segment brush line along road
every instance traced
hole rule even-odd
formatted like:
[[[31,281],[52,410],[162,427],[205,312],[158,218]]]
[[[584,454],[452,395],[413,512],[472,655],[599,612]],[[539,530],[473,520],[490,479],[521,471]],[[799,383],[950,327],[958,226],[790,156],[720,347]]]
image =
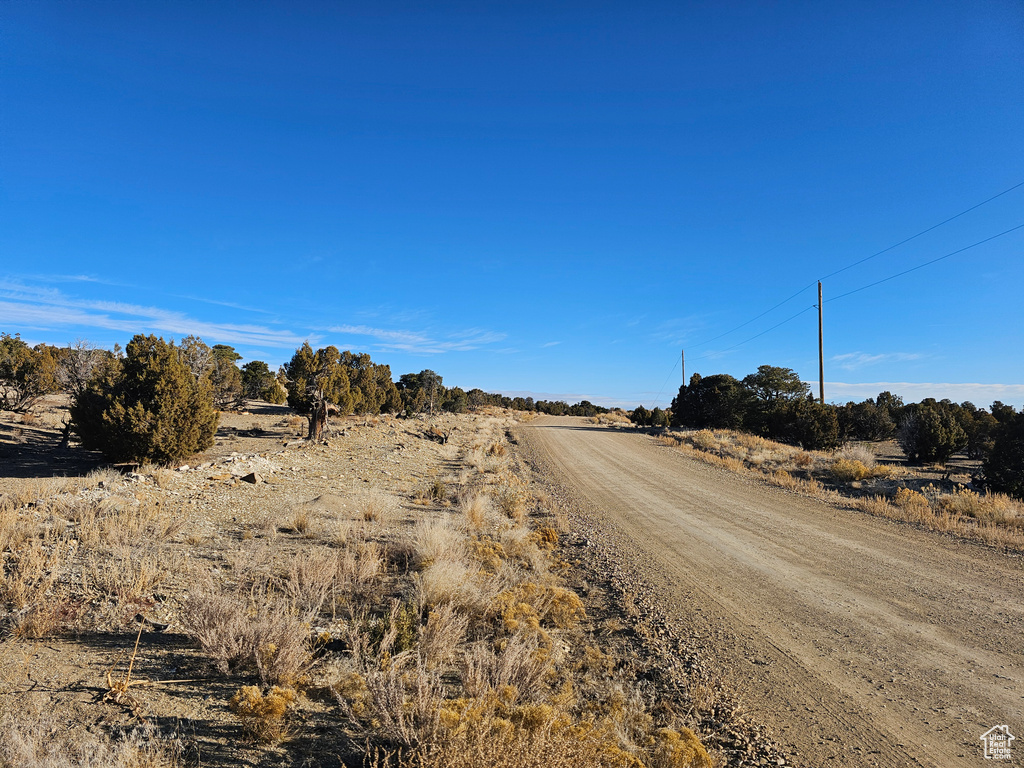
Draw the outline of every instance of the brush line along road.
[[[1020,558],[800,496],[697,462],[645,435],[591,426],[579,419],[545,417],[517,430],[545,472],[575,498],[595,523],[616,531],[623,557],[631,557],[663,599],[671,621],[717,639],[714,662],[732,679],[745,706],[783,742],[796,748],[799,762],[815,766],[977,766],[983,763],[980,736],[992,726],[1006,724],[1024,746],[1024,569]]]

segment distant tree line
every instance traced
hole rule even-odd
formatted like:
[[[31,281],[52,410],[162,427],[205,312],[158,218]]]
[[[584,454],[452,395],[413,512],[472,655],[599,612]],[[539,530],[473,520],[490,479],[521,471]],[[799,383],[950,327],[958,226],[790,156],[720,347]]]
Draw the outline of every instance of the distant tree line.
[[[135,335],[125,349],[103,350],[81,341],[63,348],[42,344],[31,347],[16,334],[0,333],[0,411],[27,412],[46,394],[65,391],[71,398],[70,419],[65,426],[65,443],[73,429],[86,447],[99,450],[113,461],[176,461],[211,446],[221,410],[242,407],[251,399],[287,404],[308,418],[310,439],[321,438],[330,415],[393,413],[397,415],[463,411],[490,406],[555,415],[594,417],[609,410],[585,400],[572,404],[445,387],[442,377],[430,369],[393,378],[389,366],[372,362],[370,356],[329,347],[314,350],[305,342],[275,375],[264,361],[253,360],[238,368],[239,355],[227,344],[208,345],[191,335],[177,344],[152,336]],[[959,451],[982,461],[985,481],[990,488],[1024,498],[1024,414],[996,400],[988,411],[968,402],[927,399],[909,405],[888,391],[868,399],[839,406],[815,402],[808,385],[791,369],[764,365],[741,381],[727,374],[695,375],[678,390],[669,410],[637,408],[629,414],[634,423],[648,427],[731,428],[811,449],[831,450],[850,440],[896,439],[911,462],[944,463]]]
[[[95,448],[114,461],[175,461],[211,446],[220,410],[244,408],[251,401],[285,403],[308,418],[310,439],[321,439],[330,415],[393,413],[406,416],[442,412],[461,413],[471,409],[490,406],[562,415],[593,416],[608,410],[585,400],[575,404],[544,401],[444,386],[442,377],[430,369],[402,375],[395,383],[389,366],[372,362],[370,355],[337,350],[333,345],[315,350],[306,342],[275,374],[264,361],[253,360],[238,368],[239,354],[228,344],[210,346],[194,335],[177,342],[137,334],[125,349],[103,350],[81,341],[63,348],[42,344],[31,347],[16,334],[1,333],[0,338],[0,411],[29,412],[43,395],[64,391],[72,398],[71,417],[65,426],[65,443],[73,429],[86,447]]]
[[[675,427],[736,429],[809,449],[832,450],[851,440],[871,441],[896,439],[911,463],[945,463],[957,452],[982,461],[985,481],[990,488],[1024,498],[1024,413],[1018,413],[1014,407],[995,401],[988,411],[968,402],[960,403],[930,398],[909,405],[888,391],[862,401],[838,405],[818,403],[810,393],[810,388],[792,369],[765,365],[741,380],[727,374],[693,375],[687,385],[681,386],[668,411],[668,422]],[[640,407],[630,414],[634,422],[646,426],[662,426],[666,416]]]

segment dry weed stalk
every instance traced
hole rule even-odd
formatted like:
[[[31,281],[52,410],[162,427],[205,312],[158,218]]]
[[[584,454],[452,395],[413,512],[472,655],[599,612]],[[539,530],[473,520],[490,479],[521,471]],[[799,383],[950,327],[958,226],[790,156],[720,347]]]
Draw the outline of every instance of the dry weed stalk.
[[[196,682],[196,679],[187,679],[156,681],[151,681],[144,679],[132,679],[132,675],[141,637],[145,624],[141,623],[126,673],[123,679],[115,681],[112,676],[113,667],[107,670],[105,677],[107,688],[101,699],[104,702],[111,702],[127,706],[140,721],[144,723],[148,722],[144,715],[142,705],[129,691],[134,687]]]

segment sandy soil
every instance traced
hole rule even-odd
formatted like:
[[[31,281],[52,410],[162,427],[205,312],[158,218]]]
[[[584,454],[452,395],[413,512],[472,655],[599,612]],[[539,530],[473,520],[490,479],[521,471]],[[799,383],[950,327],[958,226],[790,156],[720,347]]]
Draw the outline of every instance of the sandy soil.
[[[588,426],[584,420],[546,417],[515,429],[537,467],[574,499],[579,517],[592,530],[587,545],[601,551],[610,572],[647,583],[657,598],[651,610],[665,614],[668,631],[698,641],[731,680],[753,717],[766,723],[799,764],[841,766],[974,766],[982,761],[980,734],[999,723],[1024,731],[1024,564],[1023,559],[789,493],[691,460],[643,435]]]

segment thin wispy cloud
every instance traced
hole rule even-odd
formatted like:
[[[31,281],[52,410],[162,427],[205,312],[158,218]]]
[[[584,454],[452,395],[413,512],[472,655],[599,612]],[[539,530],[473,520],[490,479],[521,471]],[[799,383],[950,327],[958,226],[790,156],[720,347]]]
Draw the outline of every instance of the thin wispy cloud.
[[[690,343],[704,335],[708,335],[705,330],[708,326],[707,315],[692,315],[687,317],[671,318],[663,321],[653,328],[650,334],[650,339],[655,342],[679,346]]]
[[[562,344],[562,342],[560,341],[552,341],[546,343],[542,345],[542,348],[548,348],[556,346]]]
[[[183,336],[194,334],[211,341],[243,345],[258,345],[274,347],[295,347],[306,337],[287,330],[277,330],[258,325],[203,321],[178,311],[114,301],[92,300],[77,298],[52,288],[7,281],[0,281],[0,316],[6,324],[28,326],[42,330],[54,330],[72,327],[110,330],[133,334],[146,332]]]
[[[375,340],[379,349],[386,351],[398,351],[416,354],[439,354],[449,352],[462,352],[474,350],[503,341],[507,334],[481,329],[468,329],[438,337],[419,331],[386,329],[363,325],[339,325],[326,328],[327,332],[356,336],[368,337]]]
[[[268,315],[276,315],[277,313],[266,309],[244,305],[233,302],[205,298],[192,295],[185,295],[173,294],[174,297],[216,306],[221,306],[247,312]]]
[[[924,359],[924,355],[917,353],[908,353],[902,352],[890,353],[870,354],[859,351],[832,356],[830,362],[842,369],[851,371],[874,365],[885,363],[906,362]]]
[[[120,282],[98,277],[94,275],[80,274],[34,274],[32,275],[21,275],[22,279],[36,281],[46,283],[90,283],[108,285],[127,286],[127,284]]]

